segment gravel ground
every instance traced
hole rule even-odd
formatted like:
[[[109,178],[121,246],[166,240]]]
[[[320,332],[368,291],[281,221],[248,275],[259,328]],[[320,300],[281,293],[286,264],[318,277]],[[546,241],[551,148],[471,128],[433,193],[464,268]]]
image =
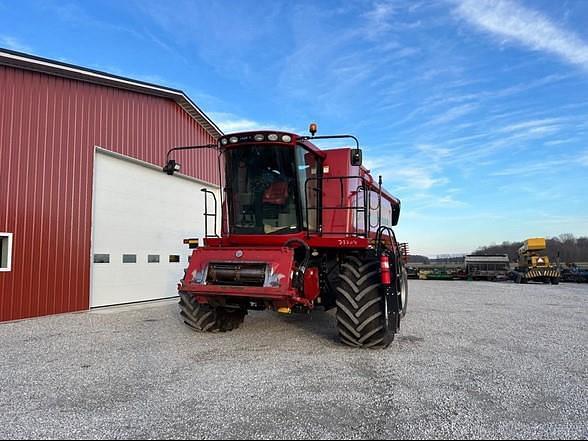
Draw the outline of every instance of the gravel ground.
[[[587,342],[588,285],[517,285],[506,283],[410,281],[409,312],[395,341],[385,352],[348,349],[336,343],[334,315],[318,311],[309,316],[284,317],[270,312],[250,313],[243,328],[228,334],[195,334],[179,322],[176,303],[169,301],[42,318],[0,325],[0,438],[244,438],[588,438],[588,383]]]

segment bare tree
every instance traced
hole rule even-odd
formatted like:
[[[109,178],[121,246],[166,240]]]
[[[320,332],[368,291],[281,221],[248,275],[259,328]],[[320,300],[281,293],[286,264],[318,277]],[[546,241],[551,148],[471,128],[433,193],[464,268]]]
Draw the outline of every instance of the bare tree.
[[[576,241],[576,240],[575,236],[571,233],[564,233],[559,235],[561,242],[566,243],[575,243]]]

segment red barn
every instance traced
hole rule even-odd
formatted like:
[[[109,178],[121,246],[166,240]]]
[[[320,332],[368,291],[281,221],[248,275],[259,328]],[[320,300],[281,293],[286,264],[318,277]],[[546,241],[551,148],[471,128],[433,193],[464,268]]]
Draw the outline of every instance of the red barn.
[[[173,146],[213,143],[223,132],[181,91],[7,50],[0,50],[0,321],[83,310],[93,307],[176,296],[176,283],[182,273],[188,253],[181,239],[203,236],[202,187],[218,192],[218,169],[216,154],[205,150],[177,155],[182,165],[182,175],[171,177],[161,172],[166,153]],[[179,205],[188,209],[176,210]]]

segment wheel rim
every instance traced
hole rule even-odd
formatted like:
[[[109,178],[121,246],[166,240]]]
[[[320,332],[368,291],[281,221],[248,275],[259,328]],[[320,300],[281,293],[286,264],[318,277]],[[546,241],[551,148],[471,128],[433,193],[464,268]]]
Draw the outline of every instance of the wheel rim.
[[[394,315],[391,309],[389,304],[391,297],[387,296],[384,299],[384,306],[385,312],[384,310],[385,322],[386,320],[385,326],[388,331],[390,331],[394,332],[395,328],[394,323]]]
[[[399,306],[400,310],[399,312],[402,318],[405,315],[407,303],[408,283],[406,271],[402,268],[401,274],[402,274],[400,282],[400,288],[399,292],[400,300],[400,304]]]

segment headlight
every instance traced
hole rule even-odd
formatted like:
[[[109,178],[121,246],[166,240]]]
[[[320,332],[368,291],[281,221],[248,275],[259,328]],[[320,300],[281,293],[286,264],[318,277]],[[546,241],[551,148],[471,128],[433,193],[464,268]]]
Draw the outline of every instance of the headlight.
[[[271,141],[277,141],[279,138],[277,134],[269,134],[268,136],[268,140]]]

